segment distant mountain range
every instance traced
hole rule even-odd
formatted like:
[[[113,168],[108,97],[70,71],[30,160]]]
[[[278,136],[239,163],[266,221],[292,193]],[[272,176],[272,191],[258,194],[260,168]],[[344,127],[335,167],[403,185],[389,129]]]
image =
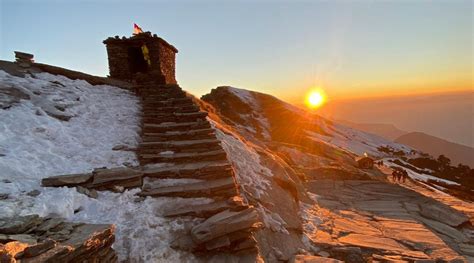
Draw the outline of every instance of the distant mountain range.
[[[442,154],[450,158],[453,165],[457,165],[459,163],[465,164],[471,166],[469,167],[474,167],[474,148],[455,143],[433,136],[420,132],[412,132],[401,136],[394,141],[396,142],[407,145],[436,157]]]
[[[474,148],[456,143],[448,141],[444,139],[421,132],[409,132],[398,129],[397,127],[391,124],[367,123],[358,123],[342,120],[337,121],[345,124],[345,125],[364,131],[375,134],[398,143],[404,144],[421,151],[436,157],[442,154],[450,158],[453,165],[460,163],[474,167]]]
[[[400,137],[401,136],[406,134],[409,133],[409,132],[398,129],[395,125],[391,124],[375,123],[357,123],[344,120],[337,120],[337,121],[353,128],[371,133],[378,135],[382,137],[393,141]]]

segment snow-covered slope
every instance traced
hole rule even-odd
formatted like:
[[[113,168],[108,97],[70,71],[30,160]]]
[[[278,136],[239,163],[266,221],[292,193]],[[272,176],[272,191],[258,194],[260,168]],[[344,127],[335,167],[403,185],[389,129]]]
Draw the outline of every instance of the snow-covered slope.
[[[108,86],[93,86],[83,80],[72,80],[65,77],[42,73],[18,78],[0,70],[0,100],[2,104],[0,111],[0,192],[5,198],[0,198],[0,215],[4,217],[17,215],[38,214],[42,216],[60,216],[69,220],[90,223],[113,223],[116,227],[116,240],[113,246],[117,252],[120,260],[128,260],[132,262],[196,262],[195,257],[188,253],[171,249],[170,244],[173,240],[172,233],[183,228],[184,221],[169,220],[161,216],[164,208],[181,205],[184,201],[178,198],[150,198],[136,203],[138,189],[127,191],[123,193],[99,192],[97,200],[79,193],[73,188],[44,188],[39,185],[42,178],[54,175],[89,172],[95,168],[134,165],[138,163],[134,152],[124,150],[114,151],[114,146],[123,145],[133,149],[139,142],[139,101],[132,93],[116,87]],[[209,202],[206,200],[193,200],[191,204]],[[40,195],[34,196],[33,190],[38,190]]]
[[[269,95],[231,87],[219,87],[201,99],[215,105],[223,119],[235,127],[239,128],[242,133],[252,135],[261,140],[271,141],[271,140],[311,147],[312,144],[316,148],[325,146],[338,149],[353,155],[361,155],[365,153],[378,157],[386,155],[376,148],[383,146],[389,146],[395,150],[400,150],[408,153],[412,150],[408,147],[369,133],[363,132],[326,119],[308,111],[296,107]]]

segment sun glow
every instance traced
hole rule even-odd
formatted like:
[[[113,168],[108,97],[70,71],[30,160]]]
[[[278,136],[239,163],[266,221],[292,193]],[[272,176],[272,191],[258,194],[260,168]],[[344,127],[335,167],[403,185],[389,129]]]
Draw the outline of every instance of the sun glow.
[[[326,99],[325,93],[321,89],[318,89],[310,91],[306,97],[306,105],[311,108],[316,109],[314,108],[318,108],[321,106],[325,103]]]

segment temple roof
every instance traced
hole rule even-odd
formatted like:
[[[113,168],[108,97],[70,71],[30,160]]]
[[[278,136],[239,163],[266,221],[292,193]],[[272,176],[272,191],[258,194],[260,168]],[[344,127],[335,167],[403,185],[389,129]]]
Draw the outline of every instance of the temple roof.
[[[125,37],[120,38],[119,36],[111,37],[110,37],[103,41],[103,43],[107,45],[110,44],[122,44],[126,45],[131,44],[135,42],[140,42],[157,41],[173,50],[176,54],[179,51],[172,45],[162,38],[159,37],[155,34],[152,35],[151,32],[147,31],[130,37],[129,38]]]

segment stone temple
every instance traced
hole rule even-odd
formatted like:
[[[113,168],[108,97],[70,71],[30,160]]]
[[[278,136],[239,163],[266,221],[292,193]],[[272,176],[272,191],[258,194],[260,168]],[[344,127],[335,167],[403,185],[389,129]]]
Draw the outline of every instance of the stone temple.
[[[118,36],[110,37],[103,41],[107,48],[110,77],[127,81],[139,80],[141,78],[151,78],[159,84],[177,84],[175,76],[175,58],[178,51],[176,48],[155,34],[153,35],[149,32],[143,32],[128,38],[124,37],[120,38]]]

